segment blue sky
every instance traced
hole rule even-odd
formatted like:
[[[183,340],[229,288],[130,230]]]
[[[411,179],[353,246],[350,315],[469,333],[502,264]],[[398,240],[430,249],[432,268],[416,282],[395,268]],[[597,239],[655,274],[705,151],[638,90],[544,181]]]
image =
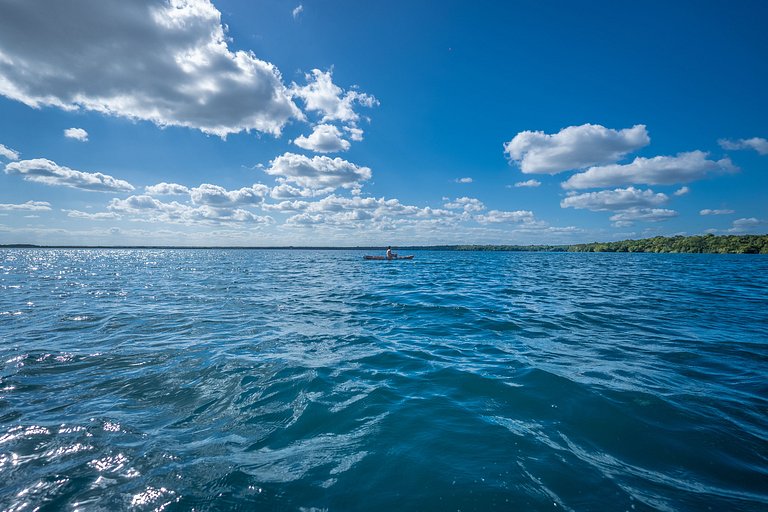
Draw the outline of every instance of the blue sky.
[[[42,2],[0,2],[0,243],[115,245],[383,245],[474,243],[526,244],[583,242],[679,234],[768,233],[768,94],[768,37],[764,29],[768,4],[759,0],[728,2],[417,2],[174,0]]]

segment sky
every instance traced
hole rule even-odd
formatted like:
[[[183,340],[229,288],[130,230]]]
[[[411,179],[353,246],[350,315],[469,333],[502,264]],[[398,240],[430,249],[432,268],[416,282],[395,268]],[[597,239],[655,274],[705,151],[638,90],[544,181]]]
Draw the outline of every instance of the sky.
[[[760,0],[710,1],[413,1],[363,2],[351,0],[71,0],[0,0],[0,244],[238,246],[334,246],[468,244],[563,244],[675,235],[768,233],[768,2]]]

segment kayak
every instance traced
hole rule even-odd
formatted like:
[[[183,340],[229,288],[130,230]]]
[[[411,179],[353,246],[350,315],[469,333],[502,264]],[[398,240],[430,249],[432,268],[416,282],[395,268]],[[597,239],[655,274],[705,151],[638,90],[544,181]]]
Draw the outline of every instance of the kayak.
[[[378,256],[366,255],[362,257],[366,260],[411,260],[415,257],[413,255],[403,256],[399,256],[391,258],[387,258],[386,256]]]

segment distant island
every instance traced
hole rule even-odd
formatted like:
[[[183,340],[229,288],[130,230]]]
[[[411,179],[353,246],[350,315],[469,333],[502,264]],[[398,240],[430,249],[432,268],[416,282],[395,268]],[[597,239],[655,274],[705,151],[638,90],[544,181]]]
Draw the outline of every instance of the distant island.
[[[611,242],[595,242],[584,244],[558,245],[460,245],[431,247],[437,249],[464,251],[510,251],[533,252],[623,252],[668,253],[709,253],[732,254],[768,254],[768,235],[723,235],[717,236],[709,234],[697,236],[679,236],[667,237],[661,236],[642,239]]]
[[[768,254],[768,235],[708,235],[666,237],[662,236],[642,239],[611,242],[595,242],[583,244],[557,245],[448,245],[426,246],[398,246],[399,250],[483,251],[536,252],[622,252],[645,253],[707,253],[730,254]],[[45,246],[30,244],[4,244],[0,248],[51,248],[74,249],[246,249],[280,249],[345,250],[355,249],[366,250],[382,250],[382,247],[374,246],[340,247],[298,246],[266,247],[218,247],[152,246]]]

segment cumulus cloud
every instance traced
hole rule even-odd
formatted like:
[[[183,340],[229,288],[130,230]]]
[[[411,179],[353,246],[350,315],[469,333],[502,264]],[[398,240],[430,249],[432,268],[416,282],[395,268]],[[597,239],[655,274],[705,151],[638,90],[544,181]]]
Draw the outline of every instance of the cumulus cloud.
[[[332,71],[324,72],[318,69],[313,69],[311,73],[305,75],[307,85],[303,86],[293,85],[292,90],[295,95],[303,100],[308,111],[318,112],[322,117],[321,122],[338,121],[345,123],[352,123],[352,127],[360,118],[359,114],[353,109],[356,105],[371,107],[378,105],[378,100],[373,96],[354,90],[346,91],[332,82]]]
[[[631,208],[612,215],[609,220],[612,221],[615,227],[626,227],[631,226],[637,221],[660,222],[678,216],[678,212],[669,209],[651,208]]]
[[[459,209],[464,211],[468,213],[481,211],[485,209],[485,205],[479,200],[475,198],[465,197],[460,197],[462,198],[457,198],[452,201],[445,203],[444,207],[448,209]]]
[[[7,211],[47,211],[52,209],[50,203],[41,201],[28,201],[21,204],[0,204],[0,210]]]
[[[284,183],[271,188],[270,195],[273,199],[286,199],[310,197],[316,194],[312,190],[304,188],[297,188]]]
[[[250,205],[257,205],[263,202],[264,198],[270,191],[269,187],[262,184],[255,184],[250,187],[246,187],[236,190],[227,190],[223,187],[217,185],[207,184],[202,184],[198,187],[190,189],[190,196],[193,203],[197,205],[209,205],[217,207],[230,207]]]
[[[65,137],[75,139],[84,142],[88,142],[88,133],[85,129],[72,127],[74,128],[69,128],[64,130]]]
[[[329,124],[318,124],[308,138],[302,135],[293,140],[294,144],[304,149],[321,153],[325,153],[345,151],[350,148],[350,143],[342,138],[342,134],[338,128]]]
[[[68,217],[89,220],[117,220],[121,218],[121,216],[114,212],[107,212],[89,213],[76,210],[71,210],[63,209],[62,211],[66,213]]]
[[[624,189],[607,190],[578,194],[572,193],[561,201],[560,206],[564,208],[588,209],[594,211],[617,211],[632,208],[646,208],[660,205],[665,203],[669,200],[668,196],[662,193],[656,193],[651,190],[642,190],[631,187]]]
[[[135,189],[129,182],[100,173],[91,173],[74,170],[64,166],[60,166],[51,160],[41,158],[39,159],[24,160],[7,164],[4,171],[8,174],[17,174],[22,176],[24,180],[41,183],[48,185],[57,185],[91,191],[110,192],[129,192]]]
[[[147,195],[138,196],[131,196],[125,199],[113,199],[107,207],[110,211],[131,216],[138,220],[150,222],[164,222],[191,225],[196,224],[212,225],[224,223],[267,224],[273,222],[273,218],[266,216],[258,216],[247,210],[240,208],[218,207],[207,204],[196,206],[181,203],[174,201],[167,204]]]
[[[735,211],[730,209],[703,209],[699,212],[701,216],[714,215],[724,215],[731,214],[735,213]]]
[[[303,12],[304,8],[302,4],[300,4],[292,10],[292,15],[294,19],[298,19],[298,18],[302,12]]]
[[[183,185],[171,183],[162,182],[158,184],[145,187],[145,194],[154,196],[163,195],[182,195],[187,194],[191,191],[189,188]]]
[[[365,197],[346,197],[331,195],[315,202],[299,201],[287,201],[274,205],[263,205],[264,209],[272,211],[291,212],[296,214],[286,220],[286,225],[303,226],[311,226],[321,224],[343,228],[358,226],[362,221],[378,228],[391,227],[404,223],[435,223],[450,222],[459,218],[456,213],[448,210],[405,205],[396,199]]]
[[[768,139],[758,137],[754,137],[749,139],[740,139],[736,140],[720,139],[718,142],[722,148],[729,150],[735,150],[752,149],[756,151],[761,155],[768,155]]]
[[[310,203],[306,201],[298,200],[290,201],[287,200],[272,204],[268,203],[262,204],[262,209],[267,211],[286,212],[298,212],[306,210],[309,207]]]
[[[556,174],[567,170],[580,169],[595,165],[613,163],[619,160],[629,153],[649,144],[650,140],[644,125],[636,125],[631,128],[617,130],[606,128],[600,125],[586,124],[579,126],[570,126],[555,134],[547,134],[541,131],[524,131],[519,133],[503,146],[511,161],[516,163],[524,173]]]
[[[362,167],[337,157],[332,159],[325,156],[316,156],[311,158],[301,155],[287,152],[272,160],[269,167],[263,170],[269,175],[276,176],[284,182],[294,183],[300,187],[309,189],[344,188],[359,188],[360,182],[370,179],[372,175],[371,169],[367,167]]]
[[[350,126],[348,125],[343,127],[345,131],[349,133],[350,139],[354,141],[363,141],[363,134],[364,134],[363,130],[355,126]]]
[[[541,182],[537,180],[533,179],[531,179],[524,181],[515,183],[514,187],[537,187],[541,185]]]
[[[534,220],[534,216],[533,212],[527,210],[507,211],[491,210],[486,214],[475,217],[475,219],[478,223],[485,224],[492,224],[509,222],[514,223],[529,223]]]
[[[674,196],[682,196],[687,194],[690,192],[690,188],[686,186],[682,186],[672,194],[676,195]]]
[[[462,177],[454,180],[457,183],[466,184],[474,182],[472,181],[474,180],[470,177]]]
[[[276,135],[291,118],[303,118],[275,66],[258,58],[251,52],[230,50],[220,13],[209,0],[139,0],[124,2],[84,0],[79,2],[5,2],[0,20],[0,94],[33,107],[52,106],[68,110],[84,109],[134,119],[150,121],[160,126],[182,126],[221,136],[251,129]]]
[[[749,218],[741,218],[733,221],[732,228],[728,230],[729,232],[738,233],[750,231],[760,227],[768,223],[763,220],[753,217]]]
[[[700,151],[682,152],[675,156],[659,156],[651,158],[637,157],[631,163],[624,165],[617,164],[613,165],[593,167],[584,172],[573,175],[562,184],[563,188],[570,189],[580,189],[606,187],[630,184],[667,185],[689,182],[705,178],[708,174],[739,171],[727,157],[717,161],[707,159],[708,153]]]
[[[16,151],[11,149],[0,143],[0,155],[5,159],[14,161],[19,159],[20,154]]]

